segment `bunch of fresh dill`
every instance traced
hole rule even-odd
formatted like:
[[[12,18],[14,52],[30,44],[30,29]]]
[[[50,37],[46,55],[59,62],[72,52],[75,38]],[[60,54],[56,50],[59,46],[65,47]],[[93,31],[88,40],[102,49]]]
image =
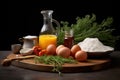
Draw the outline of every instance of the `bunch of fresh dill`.
[[[51,55],[47,56],[49,55],[44,55],[42,56],[37,56],[33,59],[35,59],[35,63],[42,63],[47,64],[51,65],[49,64],[53,65],[53,70],[51,71],[56,72],[60,73],[58,74],[61,75],[62,65],[66,63],[71,63],[69,64],[73,63],[76,64],[77,62],[75,59],[71,58],[64,58],[60,56]]]
[[[58,33],[58,45],[63,44],[64,38],[64,31],[66,28],[67,27],[71,28],[72,30],[73,28],[74,34],[74,43],[76,44],[82,41],[86,38],[88,37],[95,38],[97,37],[104,45],[108,45],[109,46],[114,47],[115,45],[116,40],[118,40],[119,36],[116,36],[112,35],[112,33],[114,29],[112,28],[111,27],[111,26],[113,22],[113,18],[111,17],[107,17],[109,18],[105,19],[100,23],[99,24],[96,20],[96,15],[94,14],[91,15],[93,16],[87,15],[84,16],[86,17],[77,17],[76,19],[76,23],[72,24],[68,24],[70,23],[66,21],[61,21],[62,26],[60,27],[62,28],[56,28],[56,29]]]

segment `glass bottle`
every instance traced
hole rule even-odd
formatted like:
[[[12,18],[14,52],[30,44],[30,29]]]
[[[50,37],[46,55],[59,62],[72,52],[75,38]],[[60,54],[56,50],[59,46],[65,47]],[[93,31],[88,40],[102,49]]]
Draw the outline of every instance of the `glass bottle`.
[[[43,27],[41,29],[39,36],[39,45],[42,49],[46,49],[46,47],[50,44],[58,45],[57,44],[57,37],[56,32],[52,24],[52,22],[55,22],[58,27],[60,27],[60,26],[59,22],[54,19],[52,19],[52,16],[53,10],[42,10],[41,13],[43,16]]]
[[[69,30],[65,30],[64,45],[65,46],[71,49],[71,48],[74,44],[74,39],[73,30],[71,29]]]

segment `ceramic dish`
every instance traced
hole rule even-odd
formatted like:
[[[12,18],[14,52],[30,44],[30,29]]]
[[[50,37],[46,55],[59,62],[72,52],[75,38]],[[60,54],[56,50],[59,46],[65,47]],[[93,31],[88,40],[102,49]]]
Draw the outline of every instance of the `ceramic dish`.
[[[86,52],[88,53],[88,57],[91,58],[99,58],[104,57],[108,57],[110,53],[114,52],[112,51],[107,51],[105,52]]]

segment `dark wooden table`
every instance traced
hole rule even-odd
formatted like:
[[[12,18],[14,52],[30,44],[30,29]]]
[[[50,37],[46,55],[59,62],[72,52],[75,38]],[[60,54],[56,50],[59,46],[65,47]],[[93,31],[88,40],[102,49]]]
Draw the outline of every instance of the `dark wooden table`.
[[[72,73],[61,73],[64,75],[60,76],[57,74],[59,73],[45,72],[37,71],[26,69],[13,66],[12,65],[8,67],[2,67],[4,66],[0,65],[0,80],[120,80],[120,51],[115,51],[110,54],[111,61],[112,59],[111,64],[109,68],[97,71],[89,72]],[[6,56],[10,54],[10,51],[0,51],[0,60],[1,60],[6,57]]]

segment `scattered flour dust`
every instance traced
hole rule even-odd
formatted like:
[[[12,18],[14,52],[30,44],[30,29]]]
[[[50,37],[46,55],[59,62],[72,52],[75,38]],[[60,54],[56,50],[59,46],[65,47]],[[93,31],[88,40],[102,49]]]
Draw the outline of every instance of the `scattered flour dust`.
[[[87,52],[100,52],[113,51],[115,49],[109,46],[104,45],[102,42],[100,42],[98,38],[87,38],[85,39],[81,42],[78,43],[78,44],[81,48],[83,50]]]

